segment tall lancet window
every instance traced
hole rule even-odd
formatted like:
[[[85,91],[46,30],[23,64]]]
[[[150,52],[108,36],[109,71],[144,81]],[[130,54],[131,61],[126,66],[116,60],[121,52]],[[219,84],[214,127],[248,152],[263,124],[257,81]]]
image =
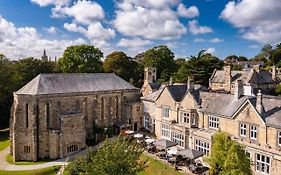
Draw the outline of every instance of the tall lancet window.
[[[46,126],[48,130],[50,126],[50,103],[47,103],[46,106]]]
[[[28,123],[29,115],[28,108],[29,108],[27,103],[26,102],[25,109],[25,113],[26,111],[25,118],[25,125],[27,129],[28,127]]]

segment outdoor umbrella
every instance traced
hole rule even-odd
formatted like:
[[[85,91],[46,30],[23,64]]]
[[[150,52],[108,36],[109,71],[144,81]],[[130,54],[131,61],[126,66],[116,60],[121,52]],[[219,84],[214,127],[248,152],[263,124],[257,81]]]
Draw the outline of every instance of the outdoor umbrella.
[[[145,140],[146,143],[150,144],[156,141],[155,139],[150,138]]]
[[[192,149],[184,149],[186,150],[179,151],[178,154],[184,157],[191,159],[195,159],[204,155],[204,152],[199,151]]]
[[[143,135],[141,134],[135,134],[134,137],[137,138],[143,138]]]
[[[166,149],[173,146],[177,145],[178,144],[168,140],[159,140],[153,143],[156,147],[160,147],[164,149]]]

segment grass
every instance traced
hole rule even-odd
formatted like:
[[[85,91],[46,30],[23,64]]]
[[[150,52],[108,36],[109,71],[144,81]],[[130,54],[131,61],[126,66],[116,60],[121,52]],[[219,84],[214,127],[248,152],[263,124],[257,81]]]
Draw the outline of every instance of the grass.
[[[0,151],[4,150],[5,148],[9,146],[9,130],[8,128],[6,129],[0,130]]]
[[[54,175],[59,171],[60,167],[61,166],[52,166],[54,167],[50,167],[41,169],[34,170],[22,171],[8,171],[0,170],[0,174],[3,175]]]
[[[42,164],[48,162],[53,161],[53,159],[48,159],[40,160],[35,162],[29,161],[21,161],[15,162],[14,163],[13,158],[11,154],[8,154],[6,157],[7,162],[11,164],[18,165],[33,165]]]
[[[151,157],[144,155],[142,155],[141,158],[141,160],[147,161],[146,165],[147,165],[144,171],[141,172],[137,175],[182,175],[184,174],[178,171],[175,171],[173,167],[163,163],[163,162],[156,160]]]

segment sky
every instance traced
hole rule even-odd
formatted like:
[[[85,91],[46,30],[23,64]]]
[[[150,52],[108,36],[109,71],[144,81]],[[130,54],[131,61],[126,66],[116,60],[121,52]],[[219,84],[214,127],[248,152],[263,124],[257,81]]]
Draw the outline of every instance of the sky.
[[[203,49],[222,59],[229,55],[245,56],[251,58],[258,54],[263,45],[270,44],[274,46],[281,41],[281,0],[238,0],[234,1],[224,0],[73,0],[0,0],[0,52],[11,59],[19,59],[29,57],[41,58],[44,48],[50,58],[61,57],[65,48],[72,45],[89,44],[101,49],[105,56],[114,51],[124,51],[128,56],[133,56],[157,45],[167,45],[177,57],[185,58],[196,54]]]

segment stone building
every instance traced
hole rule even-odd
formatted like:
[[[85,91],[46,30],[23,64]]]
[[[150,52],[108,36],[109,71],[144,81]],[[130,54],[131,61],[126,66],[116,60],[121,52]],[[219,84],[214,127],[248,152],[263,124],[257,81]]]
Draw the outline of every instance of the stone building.
[[[155,91],[159,89],[161,85],[160,83],[156,82],[157,78],[157,71],[155,67],[146,67],[144,70],[144,83],[141,89],[141,92],[143,96],[144,96]]]
[[[49,158],[55,159],[64,157],[73,152],[77,151],[86,147],[86,139],[94,139],[94,125],[101,127],[106,127],[114,125],[118,127],[127,126],[135,130],[139,129],[140,125],[140,95],[139,90],[114,74],[106,73],[99,73],[93,74],[89,73],[81,74],[41,74],[28,83],[14,94],[14,100],[10,122],[11,139],[11,153],[15,161],[24,160],[37,161],[38,159]]]
[[[233,93],[234,89],[234,84],[239,80],[243,81],[242,82],[245,93],[250,95],[252,93],[256,94],[259,88],[260,89],[264,92],[262,93],[270,94],[274,89],[279,81],[279,77],[277,77],[277,71],[275,67],[272,67],[272,71],[261,70],[259,65],[255,65],[252,69],[248,70],[231,70],[231,66],[224,66],[223,70],[214,70],[214,71],[209,81],[209,86],[212,91],[216,91],[227,92]]]
[[[248,95],[244,94],[243,83],[241,80],[236,81],[233,88],[233,93],[221,93],[209,91],[204,91],[193,83],[192,79],[189,79],[185,86],[181,85],[168,85],[141,98],[144,110],[144,115],[143,125],[147,128],[154,132],[157,138],[170,140],[177,143],[181,148],[192,148],[204,152],[206,156],[211,154],[212,137],[215,132],[219,130],[227,132],[231,135],[231,138],[245,145],[245,149],[250,158],[253,162],[253,172],[258,175],[263,174],[279,175],[281,170],[281,97],[263,95],[260,90],[255,96],[254,94]]]

